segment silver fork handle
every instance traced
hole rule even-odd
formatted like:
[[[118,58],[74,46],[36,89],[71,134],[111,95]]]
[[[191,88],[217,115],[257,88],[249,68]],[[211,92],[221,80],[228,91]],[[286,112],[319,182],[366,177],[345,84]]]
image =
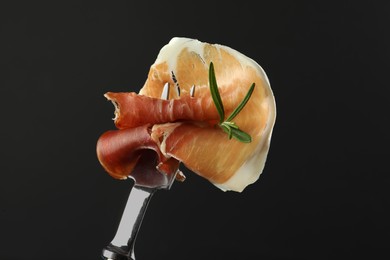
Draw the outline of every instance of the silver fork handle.
[[[107,247],[103,249],[102,254],[103,259],[112,260],[128,260],[130,259],[135,260],[134,251],[134,247],[136,238],[144,216],[149,202],[152,196],[157,189],[151,188],[138,187],[134,185],[131,191],[126,205],[116,234],[114,238],[111,242]]]

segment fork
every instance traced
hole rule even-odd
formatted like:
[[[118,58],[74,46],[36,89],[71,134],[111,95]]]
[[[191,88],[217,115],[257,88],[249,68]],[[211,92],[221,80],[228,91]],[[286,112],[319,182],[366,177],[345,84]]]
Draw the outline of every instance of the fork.
[[[116,234],[110,244],[103,249],[102,254],[103,259],[110,260],[135,260],[134,248],[137,235],[149,203],[153,195],[157,190],[162,189],[169,190],[179,170],[175,174],[167,175],[157,172],[148,171],[143,173],[150,181],[153,177],[152,184],[148,184],[143,182],[139,183],[137,181],[137,176],[130,176],[135,181],[131,191],[120,222]]]
[[[135,256],[134,249],[136,238],[149,203],[154,193],[158,190],[169,190],[174,182],[176,175],[182,173],[179,169],[173,174],[168,175],[160,173],[157,169],[153,168],[141,169],[141,170],[136,167],[129,178],[135,181],[130,192],[129,197],[121,218],[116,234],[110,244],[102,250],[102,258],[106,260],[135,260]],[[155,156],[152,151],[146,156],[141,157],[140,160],[144,160],[142,163],[150,164],[154,162]],[[168,99],[169,97],[170,86],[167,82],[163,88],[161,99]],[[191,86],[190,95],[194,97],[195,86]],[[177,94],[180,95],[180,90],[178,84],[175,84],[175,89]]]

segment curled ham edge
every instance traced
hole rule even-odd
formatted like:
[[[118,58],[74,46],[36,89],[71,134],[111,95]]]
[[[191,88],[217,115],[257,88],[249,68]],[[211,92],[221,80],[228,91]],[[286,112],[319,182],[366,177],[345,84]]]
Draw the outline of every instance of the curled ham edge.
[[[154,173],[161,173],[169,175],[177,172],[179,167],[180,162],[174,158],[166,156],[160,151],[158,143],[151,137],[151,125],[144,125],[139,127],[108,131],[101,135],[97,143],[97,155],[100,162],[106,171],[113,177],[117,179],[127,179],[130,174],[137,175],[137,182],[143,182],[145,187],[152,184],[146,182],[154,182],[153,178],[147,179],[143,178],[143,174],[150,176]],[[185,180],[184,175],[179,171],[176,178],[179,180]]]
[[[188,95],[184,96],[179,99],[166,100],[144,96],[131,92],[108,92],[104,96],[115,105],[115,115],[114,122],[118,130],[110,130],[104,133],[99,137],[96,148],[98,159],[102,166],[113,178],[120,179],[126,179],[130,176],[136,174],[139,176],[143,175],[139,171],[149,172],[153,171],[169,175],[177,172],[176,179],[180,181],[184,181],[185,177],[179,169],[180,162],[165,152],[165,141],[175,128],[184,122],[196,124],[204,126],[213,126],[218,120],[219,115],[211,100],[203,98],[195,98]],[[155,156],[151,155],[152,150]]]

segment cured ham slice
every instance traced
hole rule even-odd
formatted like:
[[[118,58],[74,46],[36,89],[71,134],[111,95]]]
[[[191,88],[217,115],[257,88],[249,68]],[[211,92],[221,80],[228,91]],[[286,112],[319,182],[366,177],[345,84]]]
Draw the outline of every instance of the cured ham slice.
[[[142,177],[143,173],[138,174],[138,171],[156,171],[167,175],[176,173],[179,167],[179,161],[171,157],[166,157],[161,153],[158,145],[152,138],[151,133],[151,129],[149,125],[143,125],[143,126],[118,130],[111,130],[104,133],[99,139],[97,143],[97,155],[100,162],[107,172],[113,177],[119,179],[126,179],[128,174],[128,173],[137,174],[137,181],[146,182]],[[180,174],[177,178],[183,178]]]
[[[182,120],[199,121],[215,121],[219,119],[217,110],[210,96],[207,98],[193,98],[188,95],[179,99],[164,100],[162,99],[139,95],[133,92],[121,93],[114,93],[110,92],[105,94],[106,98],[115,104],[116,108],[114,121],[117,128],[121,129],[135,127],[147,124],[160,124]]]
[[[104,96],[115,104],[115,125],[119,130],[110,131],[102,135],[98,141],[97,150],[99,161],[112,177],[122,179],[132,175],[145,150],[154,151],[156,159],[153,167],[164,174],[170,174],[178,168],[180,162],[193,172],[203,177],[224,191],[231,190],[240,192],[258,179],[265,165],[276,115],[275,100],[266,75],[262,68],[253,60],[227,46],[205,43],[192,39],[175,37],[161,49],[156,61],[151,67],[145,83],[138,94],[129,92],[116,93],[110,92]],[[247,104],[233,120],[237,126],[251,136],[251,143],[245,143],[230,138],[218,125],[219,115],[211,96],[209,84],[209,67],[212,61],[214,65],[216,78],[220,95],[223,102],[225,115],[229,115],[245,97],[253,82],[256,86]],[[163,87],[167,83],[181,91],[170,91],[169,100],[160,99]],[[190,90],[195,85],[195,96],[190,96]]]

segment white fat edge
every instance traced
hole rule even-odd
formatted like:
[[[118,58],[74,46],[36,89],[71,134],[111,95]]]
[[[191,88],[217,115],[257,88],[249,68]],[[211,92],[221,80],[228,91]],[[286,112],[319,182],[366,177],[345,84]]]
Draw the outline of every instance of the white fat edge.
[[[206,44],[210,44],[214,46],[219,50],[222,49],[226,51],[238,60],[243,67],[248,66],[254,68],[258,74],[260,78],[264,80],[267,84],[267,86],[272,93],[269,80],[264,70],[256,61],[240,52],[228,46],[216,43],[212,44],[213,43],[202,42],[198,40],[184,37],[173,37],[169,42],[169,43],[162,47],[156,59],[155,64],[159,64],[167,61],[169,71],[176,71],[178,57],[181,51],[186,48],[190,51],[198,54],[203,61],[204,59],[204,47]]]
[[[198,53],[203,60],[203,52],[205,43],[199,41],[199,40],[183,37],[173,37],[169,42],[169,43],[162,47],[156,59],[155,64],[159,64],[165,62],[168,64],[169,71],[176,71],[178,57],[181,51],[187,47],[188,51]]]

